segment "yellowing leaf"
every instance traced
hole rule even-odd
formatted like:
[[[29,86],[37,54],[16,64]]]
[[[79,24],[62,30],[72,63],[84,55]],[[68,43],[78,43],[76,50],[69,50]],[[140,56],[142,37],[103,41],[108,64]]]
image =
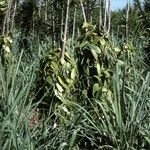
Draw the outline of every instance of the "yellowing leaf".
[[[56,86],[59,92],[62,93],[64,91],[60,84],[56,83]]]
[[[104,39],[100,39],[100,42],[102,46],[104,46],[106,42]]]
[[[117,47],[113,50],[115,50],[115,52],[120,52],[121,50]]]
[[[3,44],[3,49],[4,49],[6,53],[10,53],[11,52],[9,47],[4,45]]]
[[[75,67],[74,69],[73,67],[71,74],[71,79],[74,79],[76,75]]]
[[[96,52],[94,51],[96,50],[91,49],[91,51],[93,55],[93,56],[95,59],[96,61],[98,58],[98,56]]]
[[[101,73],[101,68],[99,63],[98,62],[96,68],[97,66],[97,72],[100,77]]]
[[[67,86],[61,78],[62,77],[58,76],[58,80],[61,85],[66,89],[67,89]]]
[[[49,84],[52,84],[53,82],[51,77],[49,75],[48,77],[47,75],[46,80]]]
[[[103,87],[102,90],[102,92],[107,92],[108,91],[107,88]]]
[[[66,107],[64,106],[63,105],[62,110],[67,113],[68,116],[70,113]]]
[[[88,44],[88,47],[91,49],[95,50],[96,53],[100,54],[101,52],[100,48],[99,47],[92,44]]]
[[[100,88],[98,83],[95,83],[93,87],[92,95],[94,96],[96,92],[97,92],[101,89]]]
[[[121,60],[117,60],[117,64],[120,66],[123,66],[125,63]]]
[[[62,96],[62,92],[61,94],[57,89],[54,89],[54,92],[55,96],[61,100]]]

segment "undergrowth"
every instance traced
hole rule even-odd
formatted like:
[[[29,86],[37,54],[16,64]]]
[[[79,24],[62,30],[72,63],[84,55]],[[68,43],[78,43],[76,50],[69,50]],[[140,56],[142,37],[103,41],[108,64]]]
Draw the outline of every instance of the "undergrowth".
[[[63,65],[59,60],[59,49],[52,49],[48,43],[34,43],[32,46],[32,54],[30,61],[26,60],[25,49],[17,50],[19,47],[15,47],[14,43],[8,45],[3,41],[3,49],[5,53],[4,60],[0,64],[0,143],[0,149],[7,150],[19,149],[20,150],[27,149],[31,150],[40,149],[72,150],[111,149],[125,150],[130,149],[135,150],[139,149],[146,150],[150,148],[150,119],[149,113],[150,107],[150,74],[148,66],[144,62],[141,43],[135,43],[134,41],[124,44],[116,39],[102,35],[98,35],[94,29],[94,26],[85,24],[83,27],[89,29],[80,37],[79,37],[74,48],[70,46],[66,46],[65,61]],[[12,52],[7,52],[9,47]],[[75,51],[75,55],[72,55],[72,51]]]

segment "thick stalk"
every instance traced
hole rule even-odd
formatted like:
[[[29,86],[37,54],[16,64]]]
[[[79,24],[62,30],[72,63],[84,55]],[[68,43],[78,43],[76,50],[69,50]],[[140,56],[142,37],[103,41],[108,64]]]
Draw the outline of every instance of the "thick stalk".
[[[73,25],[72,38],[72,43],[73,43],[75,35],[75,31],[76,23],[76,16],[77,6],[75,6],[74,14]]]
[[[85,11],[82,0],[80,0],[82,11],[84,19],[84,22],[87,22],[86,15],[85,16]]]
[[[61,64],[62,63],[63,65],[64,61],[64,56],[66,44],[67,32],[68,25],[69,11],[69,6],[70,0],[67,0],[67,6],[66,15],[65,26],[63,38],[62,43],[63,41],[60,55]]]
[[[108,0],[108,30],[107,31],[109,35],[110,33],[111,21],[111,11],[110,8],[111,10],[110,5],[111,5],[110,0]]]
[[[107,19],[107,0],[104,0],[104,11],[105,9],[104,14],[104,31],[106,31],[106,27]]]
[[[127,0],[127,5],[126,18],[126,40],[128,43],[128,35],[129,37],[128,33],[129,35],[129,29],[128,25],[129,21],[129,16],[130,4],[129,0]]]
[[[62,44],[63,37],[64,23],[64,8],[63,10],[64,7],[62,5],[61,12],[61,24],[60,37],[60,47],[62,47],[62,46],[63,42]]]
[[[101,0],[99,0],[99,31],[101,31],[102,23],[102,9]]]
[[[16,8],[17,2],[15,0],[15,3],[13,13],[12,18],[11,31],[13,29],[14,25],[14,20],[16,12]]]
[[[45,3],[45,20],[47,20],[47,12],[48,8],[47,10],[48,5],[48,1],[46,0]]]

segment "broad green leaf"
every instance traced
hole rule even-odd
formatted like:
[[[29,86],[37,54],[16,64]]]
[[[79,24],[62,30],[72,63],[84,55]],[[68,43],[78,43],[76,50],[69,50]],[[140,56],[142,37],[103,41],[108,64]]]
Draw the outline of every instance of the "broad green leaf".
[[[99,63],[98,62],[96,66],[98,75],[99,77],[101,74],[101,68]]]
[[[69,88],[67,86],[61,78],[62,77],[58,76],[58,80],[61,85],[66,89]]]
[[[62,93],[64,91],[62,87],[59,83],[56,83],[56,86],[60,93]]]
[[[85,22],[84,21],[82,28],[87,28],[91,25],[89,23]]]
[[[57,89],[54,89],[54,92],[55,96],[61,100],[62,96],[62,92],[61,94]]]
[[[113,50],[115,50],[115,52],[120,52],[121,50],[117,47]]]
[[[10,53],[11,52],[9,46],[3,45],[3,49],[4,49],[6,53]]]
[[[106,42],[104,39],[100,39],[100,42],[102,46],[104,46]]]
[[[86,46],[88,42],[86,41],[84,42],[83,42],[78,46],[81,48],[85,47]]]
[[[93,55],[93,56],[95,59],[96,61],[98,58],[98,56],[96,52],[94,51],[96,50],[91,49],[91,51]]]
[[[47,75],[46,80],[49,84],[52,84],[53,82],[51,77],[49,75],[48,77]]]
[[[109,90],[105,87],[103,87],[102,90],[103,92],[107,92]]]
[[[66,82],[69,84],[72,80],[68,78],[66,78]]]
[[[100,54],[101,52],[100,48],[99,47],[92,44],[88,44],[88,46],[89,48],[94,50],[96,53]]]
[[[117,64],[120,66],[122,66],[126,64],[121,60],[117,60]]]
[[[100,88],[98,83],[95,83],[93,87],[92,95],[94,96],[96,92],[97,92],[101,89]]]
[[[84,67],[84,72],[88,77],[90,73],[90,71],[88,65],[87,67]]]
[[[63,111],[67,113],[67,115],[70,115],[70,113],[68,109],[64,106],[62,107],[61,107]]]
[[[75,79],[76,73],[75,67],[74,69],[73,67],[71,74],[71,79]]]
[[[103,71],[103,72],[106,76],[107,77],[109,78],[110,77],[110,73],[106,70]]]
[[[0,7],[1,7],[6,4],[5,0],[1,0],[3,1],[0,1]]]
[[[50,65],[51,67],[54,71],[58,69],[58,64],[55,62],[50,62],[53,64]]]

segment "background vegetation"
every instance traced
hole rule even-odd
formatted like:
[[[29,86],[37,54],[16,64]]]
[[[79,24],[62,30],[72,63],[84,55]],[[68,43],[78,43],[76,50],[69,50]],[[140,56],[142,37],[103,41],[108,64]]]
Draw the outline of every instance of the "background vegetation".
[[[123,10],[119,10],[111,11],[111,4],[110,0],[28,0],[0,0],[0,101],[0,149],[5,150],[33,150],[37,149],[52,150],[96,150],[100,149],[135,150],[146,150],[150,149],[150,63],[150,37],[150,0],[134,0],[132,4],[127,0],[127,4]]]

